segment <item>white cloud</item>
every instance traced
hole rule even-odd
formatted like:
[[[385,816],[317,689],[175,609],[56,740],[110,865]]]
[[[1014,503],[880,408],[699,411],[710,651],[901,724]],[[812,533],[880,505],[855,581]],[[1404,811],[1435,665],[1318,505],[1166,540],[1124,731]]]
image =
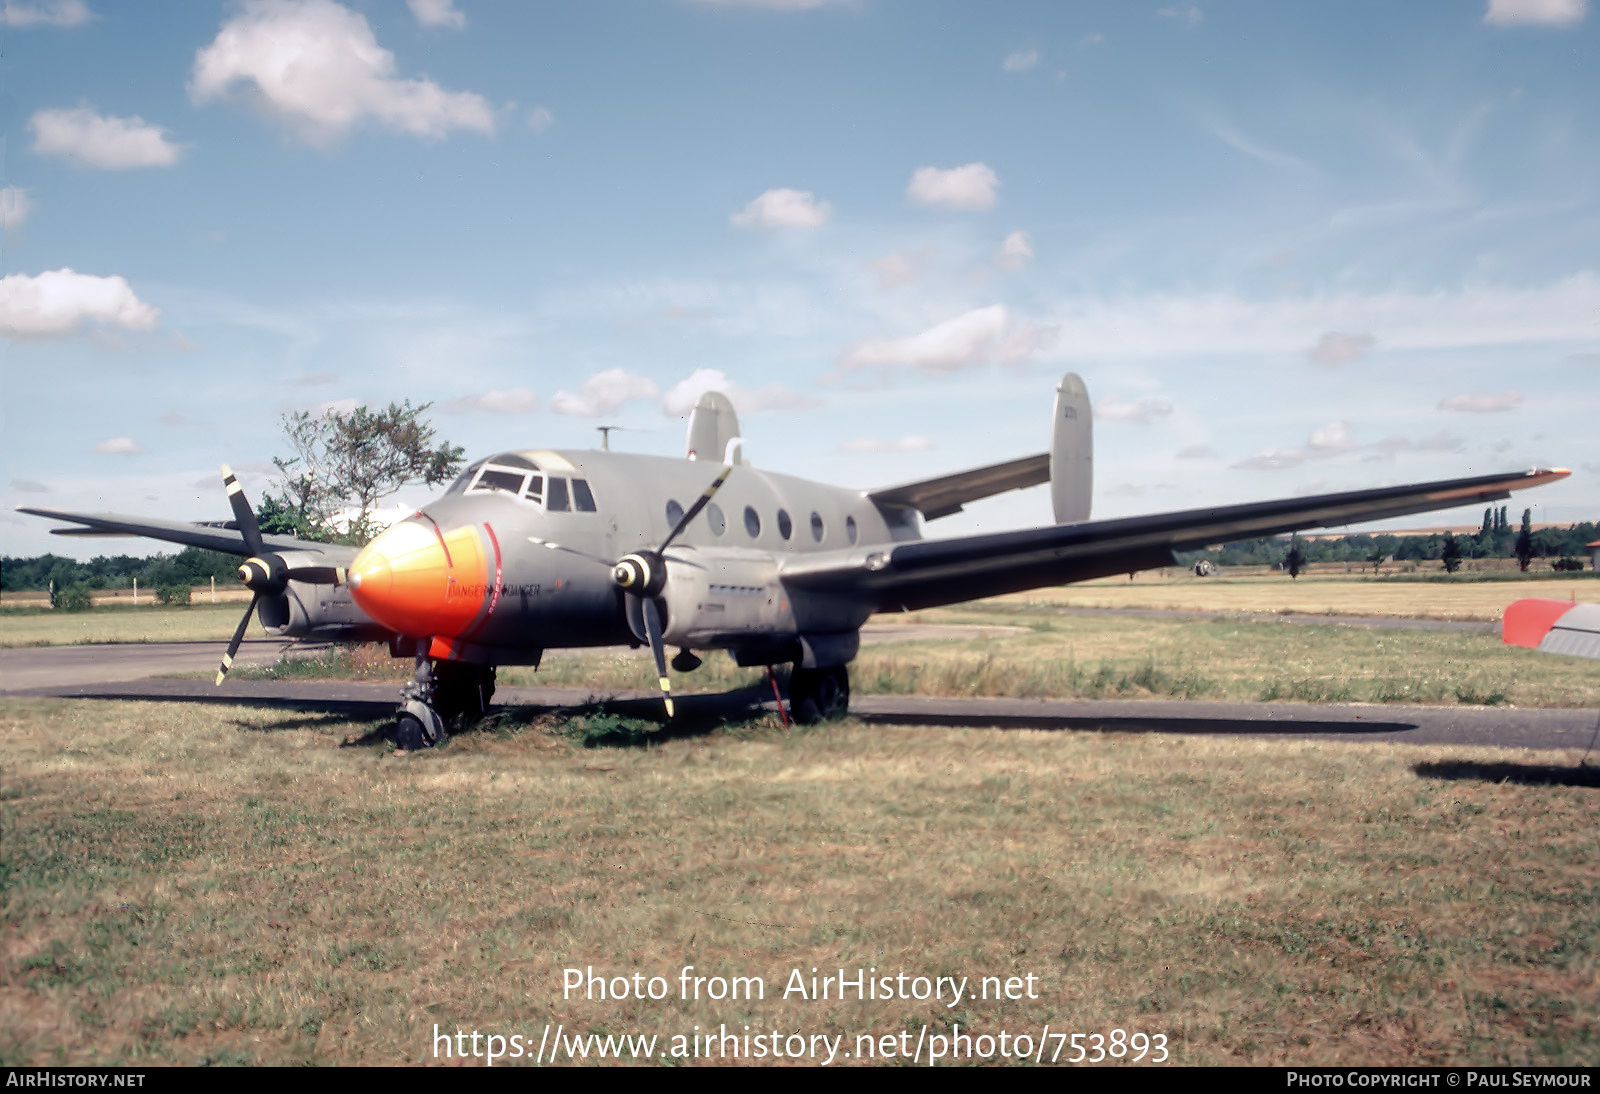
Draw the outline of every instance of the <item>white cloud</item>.
[[[556,413],[585,417],[600,417],[613,414],[626,402],[633,399],[654,399],[660,394],[658,386],[646,377],[628,373],[622,369],[616,368],[598,373],[585,381],[576,394],[560,390],[551,398],[551,409]]]
[[[1008,323],[1008,314],[1004,306],[996,305],[971,310],[917,334],[896,338],[868,338],[850,346],[839,363],[842,369],[911,367],[932,373],[948,372],[984,364],[993,359],[1003,339]]]
[[[543,133],[553,126],[555,122],[555,117],[552,111],[545,107],[540,106],[532,109],[529,113],[527,121],[530,128],[539,133]]]
[[[1460,440],[1443,432],[1419,442],[1412,442],[1399,436],[1390,436],[1369,445],[1357,443],[1347,422],[1341,420],[1330,423],[1313,431],[1304,447],[1292,449],[1271,448],[1262,450],[1232,465],[1236,469],[1271,470],[1290,468],[1310,460],[1330,458],[1364,449],[1374,450],[1375,454],[1365,457],[1365,461],[1392,459],[1396,452],[1404,450],[1429,451],[1456,451],[1463,445]]]
[[[80,25],[92,19],[92,13],[83,0],[38,0],[31,2],[24,0],[0,0],[0,24],[18,28],[25,28],[37,26],[50,26],[66,28]]]
[[[532,413],[538,410],[539,400],[535,392],[526,386],[512,389],[488,391],[451,400],[443,405],[443,409],[454,411],[491,413],[512,415]]]
[[[1017,231],[1008,235],[1002,243],[994,258],[995,265],[1003,270],[1012,271],[1019,270],[1035,257],[1028,232]]]
[[[1350,334],[1334,331],[1330,331],[1321,335],[1315,344],[1305,352],[1309,362],[1321,365],[1335,365],[1364,356],[1376,345],[1375,337],[1366,333]]]
[[[899,251],[895,251],[871,261],[867,265],[879,274],[879,289],[886,291],[910,282],[917,276],[920,264],[914,256]]]
[[[1319,332],[1384,330],[1384,348],[1393,352],[1558,342],[1588,342],[1594,338],[1594,316],[1600,305],[1600,276],[1584,271],[1548,285],[1515,288],[1486,285],[1460,290],[1420,293],[1393,291],[1252,299],[1229,293],[1111,298],[1081,297],[1063,299],[1040,318],[1060,326],[1062,343],[1070,345],[1075,356],[1120,359],[1186,358],[1202,355],[1302,353],[1319,339]]]
[[[24,223],[34,207],[25,190],[14,187],[0,188],[0,224],[7,230],[19,227]]]
[[[115,454],[137,454],[141,449],[133,438],[124,436],[107,439],[93,446],[93,451],[100,453]]]
[[[447,27],[451,29],[463,29],[466,25],[466,16],[454,8],[453,0],[407,0],[407,5],[419,25],[429,27]]]
[[[1170,415],[1174,409],[1171,403],[1161,399],[1152,397],[1130,402],[1111,394],[1094,404],[1093,413],[1095,420],[1126,421],[1147,425],[1153,423],[1157,418]]]
[[[1373,448],[1377,450],[1377,454],[1368,458],[1377,460],[1392,459],[1394,454],[1401,451],[1450,452],[1459,451],[1465,447],[1465,442],[1460,438],[1445,431],[1436,434],[1418,441],[1412,441],[1408,438],[1397,435],[1388,436],[1374,443]]]
[[[697,4],[704,7],[745,8],[754,8],[778,11],[797,11],[812,10],[844,2],[847,0],[692,0]]]
[[[995,172],[982,162],[974,162],[956,168],[944,169],[923,166],[915,171],[906,191],[907,196],[913,203],[930,207],[957,211],[984,210],[994,207],[999,180]]]
[[[103,169],[119,169],[173,165],[178,161],[182,149],[167,138],[162,127],[149,124],[138,116],[125,118],[99,115],[88,105],[74,108],[39,110],[30,119],[27,126],[35,135],[33,151],[45,155],[61,156],[82,166]]]
[[[1182,24],[1187,27],[1192,28],[1197,26],[1204,20],[1204,12],[1196,5],[1175,5],[1161,8],[1156,11],[1158,15]]]
[[[927,451],[934,447],[933,441],[926,436],[912,435],[893,440],[884,440],[862,437],[845,442],[838,447],[840,451],[848,453],[907,453]]]
[[[1465,393],[1447,397],[1438,404],[1438,409],[1477,413],[1489,413],[1509,411],[1519,407],[1523,401],[1523,396],[1520,392],[1512,390],[1496,393]]]
[[[159,318],[160,311],[138,299],[124,278],[84,275],[65,268],[32,276],[17,273],[0,279],[0,334],[15,338],[45,338],[69,336],[86,323],[137,331],[153,329]]]
[[[1308,449],[1313,453],[1319,455],[1332,455],[1347,451],[1355,446],[1348,423],[1344,421],[1336,421],[1313,431],[1308,441]]]
[[[9,482],[9,491],[25,493],[48,493],[51,489],[43,483],[34,480],[14,478]]]
[[[1002,304],[970,310],[916,334],[894,338],[872,337],[854,343],[840,356],[838,372],[914,368],[928,374],[946,373],[998,362],[1012,366],[1053,345],[1060,331],[1056,326],[1017,322]],[[838,379],[837,372],[828,378]]]
[[[812,192],[783,188],[767,190],[730,218],[730,224],[740,228],[815,228],[825,224],[831,214],[831,206],[826,203],[817,203]]]
[[[1308,457],[1309,453],[1304,449],[1282,449],[1268,448],[1260,451],[1231,465],[1233,468],[1252,470],[1274,470],[1290,468],[1303,463]]]
[[[719,391],[726,395],[740,412],[758,412],[763,410],[785,408],[802,409],[819,405],[818,400],[793,392],[779,384],[772,384],[760,389],[752,389],[729,379],[721,370],[701,368],[666,392],[661,399],[664,414],[671,417],[683,417],[689,413],[700,396],[707,391]]]
[[[1580,22],[1586,14],[1587,0],[1490,0],[1483,21],[1488,24],[1504,26],[1525,24],[1555,26],[1569,26]]]
[[[1036,66],[1039,60],[1039,53],[1037,49],[1030,48],[1017,50],[1008,55],[1002,63],[1003,71],[1016,72],[1029,70]]]
[[[379,46],[365,17],[329,0],[247,0],[242,10],[220,28],[215,40],[197,53],[189,92],[196,103],[228,96],[239,87],[262,111],[283,121],[310,143],[331,144],[366,119],[390,130],[436,140],[459,128],[491,133],[494,126],[493,112],[485,99],[473,93],[447,91],[428,78],[396,78],[394,54]]]
[[[1216,458],[1217,454],[1210,445],[1199,444],[1186,447],[1175,454],[1177,459],[1211,459]]]

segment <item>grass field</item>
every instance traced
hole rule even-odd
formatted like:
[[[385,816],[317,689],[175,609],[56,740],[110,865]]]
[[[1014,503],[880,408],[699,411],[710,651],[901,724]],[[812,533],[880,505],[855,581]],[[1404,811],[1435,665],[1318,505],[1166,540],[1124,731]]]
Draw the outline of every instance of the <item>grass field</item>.
[[[228,640],[247,606],[248,598],[237,603],[195,604],[189,607],[127,606],[100,607],[81,613],[54,612],[46,608],[14,608],[0,612],[0,648],[74,644],[171,641]],[[251,633],[258,636],[263,633],[258,624],[252,624]]]
[[[605,727],[606,716],[509,720],[425,754],[396,759],[383,744],[340,748],[342,738],[371,729],[322,715],[236,707],[32,700],[4,704],[3,972],[0,976],[0,1064],[382,1063],[430,1060],[433,1027],[538,1037],[546,1021],[576,1033],[687,1034],[696,1026],[844,1035],[931,1031],[1164,1033],[1176,1064],[1600,1063],[1600,860],[1595,785],[1574,777],[1573,757],[1438,748],[930,729],[868,729],[854,722],[789,735],[760,720],[641,748],[585,748],[574,739]],[[936,1002],[780,999],[791,969],[1036,978],[1037,999]],[[563,1000],[562,969],[590,966],[609,975],[661,975],[674,989],[663,1002]],[[686,964],[702,975],[763,977],[764,1002],[679,1001],[677,973]]]
[[[1230,568],[1213,577],[1199,578],[1185,571],[1157,571],[1139,574],[1131,583],[1125,576],[1016,594],[998,602],[1078,607],[1175,609],[1227,613],[1291,613],[1498,621],[1506,605],[1520,598],[1600,600],[1600,576],[1591,571],[1558,576],[1546,568],[1523,575],[1512,569],[1444,575],[1435,566],[1428,570],[1377,576],[1318,568],[1296,580],[1258,568]]]

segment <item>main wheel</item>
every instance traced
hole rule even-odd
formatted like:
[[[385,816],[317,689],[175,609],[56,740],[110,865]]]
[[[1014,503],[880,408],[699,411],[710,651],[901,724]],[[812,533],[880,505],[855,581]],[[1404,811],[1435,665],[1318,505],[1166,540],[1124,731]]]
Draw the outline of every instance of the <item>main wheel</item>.
[[[848,713],[849,693],[848,669],[844,665],[822,669],[794,669],[791,675],[790,699],[794,720],[801,724],[811,724],[843,718]]]
[[[495,689],[495,671],[494,667],[453,662],[439,661],[434,664],[434,706],[444,721],[469,723],[483,716],[487,709]]]

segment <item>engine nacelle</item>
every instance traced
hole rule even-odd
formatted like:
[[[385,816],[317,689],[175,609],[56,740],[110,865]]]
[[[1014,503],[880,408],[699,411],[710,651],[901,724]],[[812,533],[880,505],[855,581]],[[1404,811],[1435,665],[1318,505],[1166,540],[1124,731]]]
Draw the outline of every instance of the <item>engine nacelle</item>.
[[[375,624],[354,602],[346,585],[315,584],[291,580],[280,595],[263,596],[258,606],[258,617],[263,628],[271,635],[296,638],[309,637],[333,640],[384,639],[389,633]],[[277,553],[289,568],[327,565],[326,557],[312,552],[284,551]]]
[[[670,645],[699,649],[737,647],[755,636],[767,643],[792,640],[798,633],[787,591],[779,580],[777,562],[769,553],[743,549],[673,547],[666,556],[667,580],[658,602],[664,613],[664,641]],[[628,623],[642,643],[647,640],[638,598],[628,597]]]

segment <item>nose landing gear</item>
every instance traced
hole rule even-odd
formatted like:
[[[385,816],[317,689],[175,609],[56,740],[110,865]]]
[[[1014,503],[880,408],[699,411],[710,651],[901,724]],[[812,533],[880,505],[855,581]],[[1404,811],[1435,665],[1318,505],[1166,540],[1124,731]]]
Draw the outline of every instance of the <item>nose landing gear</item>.
[[[439,660],[417,655],[413,681],[404,686],[396,716],[396,746],[403,751],[413,751],[437,745],[449,731],[450,725],[471,722],[486,713],[495,689],[495,670],[493,666]]]

